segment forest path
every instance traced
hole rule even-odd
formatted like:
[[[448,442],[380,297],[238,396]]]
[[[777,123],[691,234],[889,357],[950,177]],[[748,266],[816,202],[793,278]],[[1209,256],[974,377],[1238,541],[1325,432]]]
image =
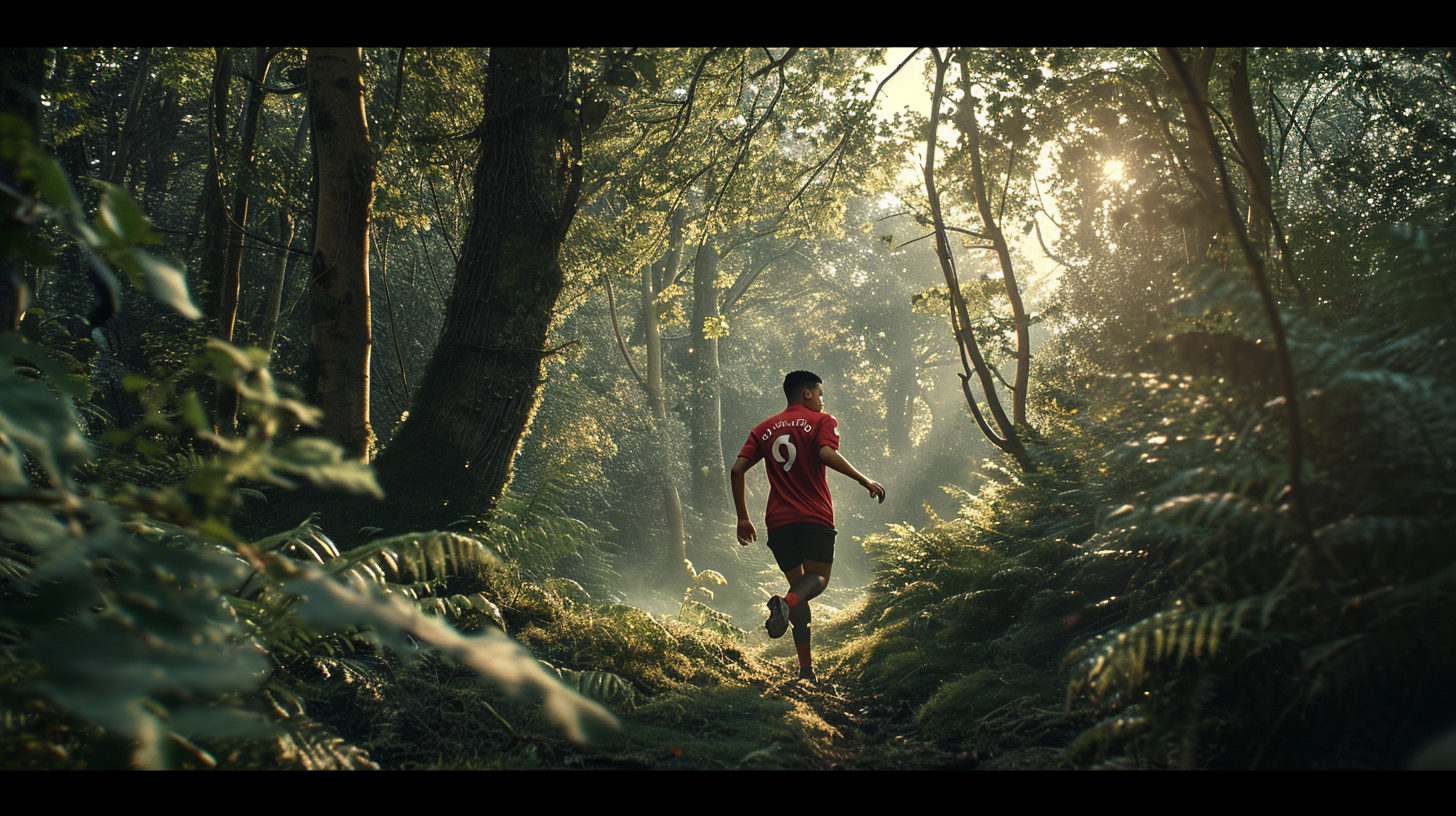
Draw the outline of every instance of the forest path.
[[[744,685],[721,685],[657,699],[632,711],[620,712],[623,731],[619,738],[589,751],[572,764],[588,768],[679,770],[786,769],[813,770],[872,769],[942,769],[975,767],[964,758],[943,752],[918,737],[914,713],[894,710],[853,683],[830,678],[808,683],[786,675],[779,660],[756,661],[763,670]]]
[[[780,769],[819,770],[860,769],[942,769],[975,767],[964,757],[947,753],[920,736],[914,710],[893,706],[837,668],[831,657],[815,661],[821,678],[811,683],[796,678],[797,661],[789,638],[769,642],[761,631],[749,635],[736,665],[748,671],[729,682],[706,682],[700,687],[658,695],[629,710],[618,710],[622,728],[620,736],[578,754],[567,764],[589,768],[681,770]]]

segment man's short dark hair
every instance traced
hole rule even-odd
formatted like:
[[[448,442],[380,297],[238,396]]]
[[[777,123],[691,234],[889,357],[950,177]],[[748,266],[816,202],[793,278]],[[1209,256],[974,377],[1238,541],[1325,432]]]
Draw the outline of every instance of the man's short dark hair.
[[[822,379],[817,375],[804,369],[787,373],[783,385],[783,389],[787,400],[791,403],[799,402],[800,390],[806,388],[811,388],[817,384],[822,383]]]

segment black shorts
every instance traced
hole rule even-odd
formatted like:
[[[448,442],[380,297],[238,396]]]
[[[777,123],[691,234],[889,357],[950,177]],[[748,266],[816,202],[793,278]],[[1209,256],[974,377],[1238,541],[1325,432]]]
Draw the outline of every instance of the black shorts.
[[[768,531],[767,544],[781,570],[787,573],[799,568],[805,560],[832,564],[834,556],[834,542],[837,532],[835,528],[812,522],[801,522],[781,526]]]

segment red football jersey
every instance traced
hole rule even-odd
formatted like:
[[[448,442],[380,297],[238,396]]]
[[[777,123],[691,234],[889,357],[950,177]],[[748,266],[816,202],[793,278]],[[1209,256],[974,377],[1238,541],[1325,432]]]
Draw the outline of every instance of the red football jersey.
[[[754,428],[738,455],[753,462],[764,459],[771,487],[766,509],[766,529],[771,530],[790,523],[813,522],[832,527],[834,523],[833,509],[825,473],[826,467],[818,455],[823,445],[839,450],[838,420],[830,414],[814,411],[800,404],[792,404],[780,413],[764,421]]]

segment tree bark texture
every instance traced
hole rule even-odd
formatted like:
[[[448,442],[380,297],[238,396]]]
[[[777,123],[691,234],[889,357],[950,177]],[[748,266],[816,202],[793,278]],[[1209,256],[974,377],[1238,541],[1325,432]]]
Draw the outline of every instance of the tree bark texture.
[[[1267,251],[1272,229],[1272,178],[1252,102],[1247,66],[1247,49],[1236,50],[1229,78],[1230,112],[1236,139],[1236,148],[1248,185],[1249,208],[1247,222],[1251,241],[1262,251]]]
[[[315,232],[309,296],[312,351],[317,361],[315,399],[323,414],[321,434],[341,444],[349,456],[366,459],[374,442],[369,409],[371,323],[368,257],[369,223],[375,173],[363,103],[359,48],[312,48],[308,50],[309,102],[317,181]]]
[[[14,117],[29,127],[28,138],[34,143],[40,134],[40,93],[46,69],[47,53],[46,48],[0,48],[0,113]],[[8,254],[0,254],[0,331],[13,331],[18,329],[35,285],[34,280],[27,280],[25,265],[19,259]],[[26,195],[31,194],[33,185],[19,183],[18,169],[11,158],[0,156],[0,181]],[[26,229],[13,221],[20,203],[0,193],[0,230]]]
[[[475,174],[473,211],[462,249],[438,344],[407,420],[377,463],[377,472],[392,505],[407,501],[411,511],[442,523],[467,514],[489,512],[500,499],[511,473],[513,460],[536,410],[548,335],[564,280],[558,254],[580,189],[579,156],[572,148],[574,117],[567,108],[569,59],[566,49],[493,49],[489,61],[479,161]]]
[[[281,312],[282,296],[291,254],[280,249],[275,255],[266,288],[259,332],[259,345],[270,352],[273,350],[276,338],[276,331]],[[276,214],[276,237],[279,244],[285,248],[291,245],[295,229],[294,218],[284,209],[280,209]]]
[[[1220,191],[1214,160],[1216,147],[1212,130],[1203,128],[1199,123],[1206,115],[1199,100],[1207,98],[1209,80],[1217,48],[1196,48],[1193,55],[1185,59],[1172,48],[1159,48],[1159,60],[1182,111],[1188,133],[1187,146],[1172,144],[1175,154],[1181,156],[1186,175],[1197,193],[1192,209],[1199,214],[1189,243],[1190,261],[1196,261],[1206,257],[1221,218],[1219,211]],[[1176,78],[1180,72],[1189,78],[1189,83],[1180,82]]]

